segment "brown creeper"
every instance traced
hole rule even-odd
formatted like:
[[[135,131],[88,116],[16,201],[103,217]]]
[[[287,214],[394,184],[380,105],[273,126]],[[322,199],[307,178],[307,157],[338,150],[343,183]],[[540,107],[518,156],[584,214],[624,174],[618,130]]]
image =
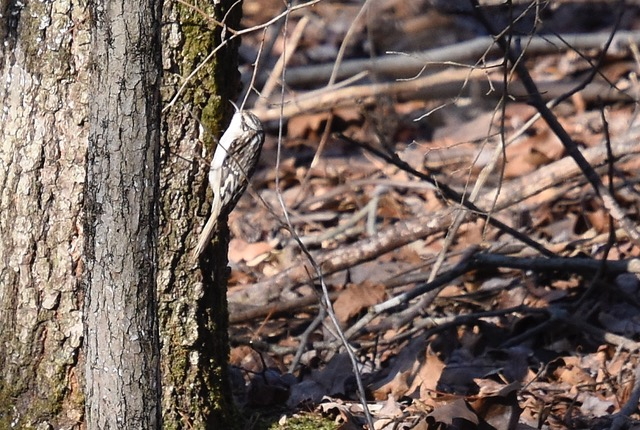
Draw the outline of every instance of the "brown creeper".
[[[229,126],[219,141],[210,166],[209,181],[214,197],[210,216],[201,234],[194,252],[194,257],[198,257],[209,243],[216,229],[218,220],[221,215],[227,215],[231,212],[246,189],[250,178],[255,170],[264,140],[264,133],[262,123],[253,113],[243,110],[237,110],[233,117]]]

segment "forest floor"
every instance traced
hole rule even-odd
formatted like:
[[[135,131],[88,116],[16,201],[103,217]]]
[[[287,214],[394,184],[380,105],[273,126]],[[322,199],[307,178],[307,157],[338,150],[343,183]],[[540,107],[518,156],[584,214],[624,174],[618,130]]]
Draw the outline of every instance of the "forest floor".
[[[507,56],[466,1],[395,0],[372,2],[362,14],[362,2],[324,0],[292,11],[288,19],[242,36],[243,78],[247,89],[253,84],[248,104],[262,119],[269,134],[251,187],[229,218],[231,277],[229,283],[231,361],[236,372],[238,399],[248,411],[313,411],[332,418],[340,429],[369,428],[357,386],[360,379],[375,429],[509,429],[640,428],[640,280],[638,222],[640,215],[640,121],[638,117],[640,42],[640,7],[627,6],[621,14],[616,2],[514,2],[515,6],[486,6],[480,10],[500,32],[512,21],[503,38],[519,61],[505,61]],[[245,28],[265,23],[283,11],[283,1],[245,0]],[[527,75],[537,87],[535,95],[527,84]],[[254,77],[252,62],[262,55]],[[333,77],[337,57],[343,65]],[[322,305],[329,298],[333,312]],[[345,339],[354,355],[346,354]]]

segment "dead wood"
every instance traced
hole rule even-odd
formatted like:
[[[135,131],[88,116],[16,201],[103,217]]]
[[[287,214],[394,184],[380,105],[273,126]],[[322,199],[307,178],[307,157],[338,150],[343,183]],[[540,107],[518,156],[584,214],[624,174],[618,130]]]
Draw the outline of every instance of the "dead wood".
[[[414,241],[444,231],[450,224],[453,219],[452,209],[445,209],[432,214],[427,214],[415,219],[399,222],[381,232],[376,236],[367,238],[331,251],[315,255],[325,276],[370,260]],[[483,210],[490,210],[495,214],[527,199],[551,187],[558,186],[580,174],[580,170],[570,157],[565,157],[523,177],[505,183],[501,188],[495,207],[491,208],[496,191],[492,190],[479,196],[478,205]],[[237,292],[230,292],[229,299],[231,305],[243,304],[263,306],[279,297],[283,290],[292,288],[310,281],[311,266],[303,261],[273,277]],[[626,154],[632,156],[640,151],[640,127],[634,127],[627,135],[612,142],[613,154]],[[584,156],[588,163],[595,165],[604,163],[606,159],[606,151],[601,144],[583,151]],[[473,215],[467,214],[467,220]]]
[[[629,235],[631,240],[640,247],[640,232],[629,218],[581,152],[577,145],[546,104],[537,85],[531,76],[525,64],[521,59],[524,54],[511,47],[510,43],[504,35],[495,30],[479,8],[477,1],[471,0],[478,6],[476,16],[489,32],[496,35],[496,40],[505,54],[509,59],[527,91],[530,102],[536,109],[553,132],[560,140],[571,157],[576,163],[595,191],[601,198],[610,215],[614,218]],[[616,32],[610,33],[606,42],[604,52],[613,39]],[[597,73],[598,66],[594,65],[593,76]],[[589,82],[584,81],[583,86]],[[578,88],[570,93],[575,92]]]
[[[481,68],[463,69],[452,67],[446,70],[423,77],[405,81],[367,84],[334,89],[330,87],[302,94],[286,100],[283,107],[278,106],[270,108],[264,107],[253,109],[254,113],[264,121],[274,121],[280,118],[286,119],[305,113],[318,112],[358,105],[373,105],[381,95],[392,95],[400,102],[415,100],[439,100],[466,97],[470,97],[474,94],[480,94],[498,99],[505,95],[501,80],[487,77],[487,71]],[[583,99],[589,103],[599,100],[603,102],[633,101],[634,97],[628,93],[614,90],[610,84],[602,80],[593,83],[581,92]],[[542,83],[538,86],[545,101],[551,100],[566,93],[575,87],[575,82],[566,80]],[[507,94],[515,99],[522,99],[526,93],[523,85],[517,81],[510,84]]]
[[[482,65],[485,59],[501,51],[492,37],[480,37],[475,39],[448,46],[412,53],[390,53],[385,56],[372,59],[343,61],[337,72],[337,79],[341,80],[346,79],[366,71],[379,77],[387,77],[393,80],[415,78],[427,68],[435,67],[440,68],[472,61],[467,67]],[[522,45],[526,47],[528,55],[539,55],[568,50],[600,49],[611,35],[607,32],[594,33],[535,36],[523,38]],[[310,85],[326,85],[334,69],[334,63],[315,66],[308,66],[288,69],[286,75],[287,85],[291,87]],[[640,44],[640,31],[618,31],[612,44],[613,52],[627,52],[630,44]],[[261,84],[266,81],[268,75],[264,74],[257,80]]]

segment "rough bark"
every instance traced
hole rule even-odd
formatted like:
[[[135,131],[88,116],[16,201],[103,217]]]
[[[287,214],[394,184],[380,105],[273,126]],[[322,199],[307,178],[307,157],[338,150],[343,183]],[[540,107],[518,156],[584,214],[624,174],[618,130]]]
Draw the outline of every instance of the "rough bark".
[[[83,245],[81,221],[85,168],[86,140],[88,132],[89,68],[89,16],[86,6],[65,1],[30,2],[0,1],[0,188],[0,428],[75,428],[83,419],[82,373],[76,367],[84,359],[81,353],[82,333],[81,256]]]
[[[160,410],[159,348],[157,326],[156,281],[157,211],[160,131],[160,3],[151,0],[139,2],[110,1],[94,5],[93,59],[95,66],[92,83],[95,93],[91,105],[91,127],[88,149],[85,234],[86,240],[85,342],[86,346],[86,425],[92,429],[152,429],[161,427]]]
[[[157,114],[158,101],[153,89],[158,74],[144,62],[158,53],[151,40],[159,24],[150,17],[139,20],[138,7],[153,14],[154,5],[98,3],[92,5],[55,0],[48,2],[0,1],[0,121],[0,389],[0,428],[125,428],[152,428],[158,424],[157,374],[154,370],[153,310],[154,276],[158,287],[162,341],[163,412],[166,428],[231,428],[233,419],[227,389],[226,236],[205,256],[212,264],[195,268],[188,254],[208,213],[210,198],[206,183],[207,160],[214,148],[214,139],[231,112],[230,100],[237,90],[237,39],[205,66],[162,122],[162,189],[154,192],[159,155],[153,143],[159,131],[151,118]],[[164,22],[165,101],[175,94],[178,85],[220,42],[220,29],[191,9],[176,2],[166,2]],[[238,4],[226,20],[234,29],[238,26],[240,11]],[[221,18],[233,2],[223,2],[211,15]],[[122,51],[129,44],[141,42],[138,48]],[[159,240],[153,234],[160,217]],[[85,413],[85,386],[90,395]],[[196,116],[208,130],[202,134]],[[146,417],[135,410],[148,407]],[[156,254],[159,270],[153,270]],[[83,310],[87,329],[83,334]]]
[[[239,40],[235,39],[221,49],[188,83],[178,102],[165,112],[163,126],[159,255],[159,291],[161,352],[163,385],[163,416],[165,428],[233,428],[233,418],[227,375],[228,348],[227,325],[228,318],[226,302],[227,231],[219,242],[206,253],[207,264],[199,266],[193,262],[191,253],[210,208],[211,197],[206,181],[208,166],[214,146],[214,136],[218,136],[232,113],[232,105],[226,100],[233,99],[238,89],[237,48]],[[165,103],[171,100],[184,80],[221,42],[221,28],[195,10],[176,2],[166,2],[164,13],[164,50],[163,63],[165,74],[163,96]],[[197,4],[219,22],[226,15],[226,24],[237,29],[241,14],[240,2],[223,1],[214,8],[213,2]]]

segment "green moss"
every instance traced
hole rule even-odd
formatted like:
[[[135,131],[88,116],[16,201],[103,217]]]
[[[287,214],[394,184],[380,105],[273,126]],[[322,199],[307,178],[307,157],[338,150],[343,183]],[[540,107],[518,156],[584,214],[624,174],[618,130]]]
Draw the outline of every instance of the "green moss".
[[[0,382],[0,430],[3,430],[12,428],[11,424],[12,420],[13,410],[13,406],[14,402],[12,397],[6,388]]]
[[[324,417],[317,413],[299,413],[292,416],[290,409],[275,406],[252,411],[254,412],[248,414],[249,410],[245,410],[241,418],[242,422],[240,427],[249,430],[335,430],[341,426],[332,420]],[[284,424],[280,424],[279,422],[283,416],[287,416]]]
[[[179,339],[173,338],[171,345],[175,348],[171,353],[172,358],[170,370],[171,376],[170,381],[183,381],[188,370],[188,351],[183,348],[179,347]]]
[[[59,366],[51,377],[41,380],[37,387],[26,387],[24,379],[20,380],[20,384],[16,384],[9,387],[0,383],[0,430],[12,428],[28,428],[33,423],[54,419],[63,412],[63,407],[67,410],[84,410],[84,396],[81,390],[69,391],[66,378],[67,366]],[[48,363],[50,367],[56,363]],[[18,418],[17,422],[12,421]],[[16,411],[20,412],[16,416]]]
[[[217,135],[219,130],[222,119],[221,98],[216,79],[218,67],[216,54],[204,64],[204,62],[208,55],[217,47],[220,42],[219,32],[206,17],[199,12],[182,4],[177,5],[180,14],[184,40],[184,44],[181,51],[183,59],[180,72],[183,77],[189,76],[196,67],[202,66],[192,79],[188,88],[183,96],[185,100],[191,100],[196,108],[200,110],[200,120],[205,128],[211,132],[206,138],[206,145],[213,145],[212,135]],[[203,12],[213,15],[213,4],[201,4]]]
[[[221,106],[221,100],[220,96],[210,97],[209,102],[202,110],[201,119],[202,123],[210,130],[218,129],[220,126],[222,120],[221,116],[221,112],[225,112],[224,111]],[[211,143],[208,140],[207,138],[207,143]]]
[[[274,424],[269,427],[270,430],[336,430],[339,426],[334,422],[317,414],[313,414],[305,414],[297,415],[287,419],[283,425],[278,424]]]
[[[71,393],[67,398],[67,400],[74,410],[84,411],[85,405],[85,397],[83,389],[74,389]]]
[[[60,77],[68,76],[70,72],[71,56],[68,45],[71,39],[71,35],[68,29],[72,27],[73,23],[68,15],[52,12],[52,2],[28,2],[20,12],[20,45],[24,52],[24,64],[29,72],[43,79],[51,79],[52,75],[56,81]],[[50,87],[51,83],[43,82],[42,85],[46,88]],[[52,48],[53,42],[59,45]],[[54,71],[53,76],[49,71]]]

